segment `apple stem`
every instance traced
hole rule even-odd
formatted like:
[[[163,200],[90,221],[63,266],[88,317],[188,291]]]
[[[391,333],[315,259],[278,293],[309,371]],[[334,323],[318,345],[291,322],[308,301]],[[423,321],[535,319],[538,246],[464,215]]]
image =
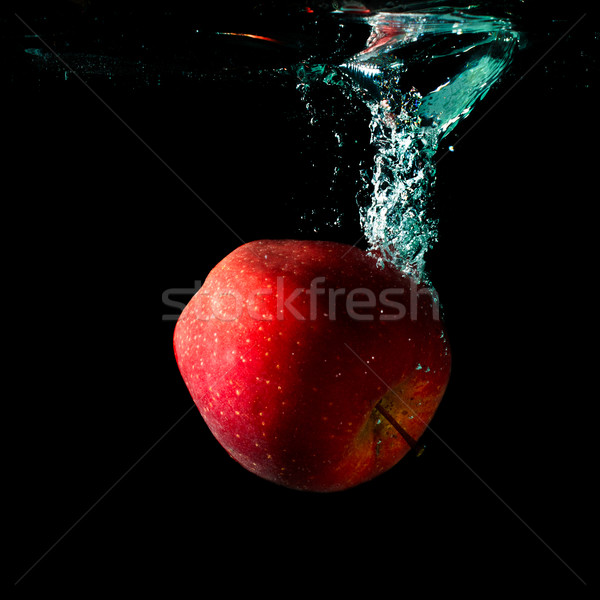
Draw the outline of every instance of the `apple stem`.
[[[419,456],[424,452],[424,446],[417,443],[417,441],[411,436],[406,431],[382,405],[381,406],[381,400],[375,407],[378,411],[398,432],[407,443],[412,450],[416,450],[416,455]]]

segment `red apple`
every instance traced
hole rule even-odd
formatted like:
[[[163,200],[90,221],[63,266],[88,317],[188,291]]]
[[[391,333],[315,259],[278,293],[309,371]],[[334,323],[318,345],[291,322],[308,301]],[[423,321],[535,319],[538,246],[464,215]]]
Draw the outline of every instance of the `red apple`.
[[[437,296],[432,289],[419,285],[411,276],[387,265],[382,267],[373,256],[352,246],[331,242],[283,240],[260,240],[238,247],[215,267],[181,314],[174,331],[174,349],[179,370],[206,424],[230,456],[251,472],[271,481],[294,489],[320,491],[344,490],[373,478],[397,464],[426,429],[444,394],[450,371],[450,351],[440,318]]]

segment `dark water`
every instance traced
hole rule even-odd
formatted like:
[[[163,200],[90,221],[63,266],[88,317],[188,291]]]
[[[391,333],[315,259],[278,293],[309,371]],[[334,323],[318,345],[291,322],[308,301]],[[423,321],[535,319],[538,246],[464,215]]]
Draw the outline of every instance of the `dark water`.
[[[4,183],[7,295],[13,315],[17,383],[6,399],[20,408],[19,433],[10,458],[17,457],[18,539],[14,580],[27,572],[17,587],[85,593],[92,588],[144,590],[163,585],[203,592],[215,581],[233,592],[283,596],[280,575],[295,589],[341,595],[366,585],[368,593],[399,595],[399,587],[480,591],[502,585],[572,590],[594,577],[587,545],[591,511],[592,449],[595,358],[588,348],[594,336],[595,210],[599,31],[589,3],[484,2],[472,13],[508,22],[519,44],[483,98],[452,93],[438,104],[460,73],[480,73],[503,55],[459,51],[466,34],[443,34],[434,52],[430,46],[391,48],[354,67],[374,28],[359,15],[339,15],[330,3],[270,2],[229,4],[78,2],[16,4],[2,16]],[[373,197],[379,182],[383,199],[422,172],[424,202],[408,263],[418,256],[440,295],[454,359],[451,384],[433,424],[446,446],[430,435],[423,457],[402,463],[380,479],[341,496],[304,496],[271,486],[238,468],[218,447],[195,412],[178,421],[191,405],[171,354],[173,319],[214,264],[241,243],[262,237],[332,239],[364,247],[388,241],[409,222],[394,217],[382,234],[368,227],[385,222]],[[409,131],[419,151],[395,162]],[[371,68],[389,72],[402,74],[398,86],[388,87]],[[412,10],[442,10],[443,3],[404,3]],[[469,107],[463,119],[453,121],[456,105]],[[391,7],[373,2],[371,10]]]
[[[226,15],[217,7],[142,10],[103,3],[64,3],[63,8],[22,15],[10,23],[17,44],[15,62],[22,68],[8,74],[19,83],[59,94],[74,87],[81,88],[81,78],[109,105],[127,100],[140,120],[141,133],[161,156],[175,146],[188,169],[179,174],[200,197],[219,198],[238,240],[255,237],[257,230],[268,237],[280,237],[284,232],[341,237],[350,244],[363,237],[365,247],[377,247],[392,263],[424,273],[426,253],[437,243],[439,215],[434,210],[436,162],[469,127],[455,129],[494,86],[495,97],[481,107],[482,115],[523,73],[518,66],[529,67],[563,35],[562,47],[571,51],[568,75],[558,55],[543,62],[549,84],[567,76],[583,92],[594,85],[597,62],[592,46],[598,43],[592,28],[579,43],[584,28],[574,25],[581,16],[576,10],[538,11],[523,2],[453,4],[430,1],[390,7],[389,3],[376,3],[361,11],[325,4],[312,8],[302,3],[230,4]],[[273,229],[255,214],[263,212],[277,218]],[[240,175],[223,185],[232,169]],[[192,165],[204,164],[206,175]]]

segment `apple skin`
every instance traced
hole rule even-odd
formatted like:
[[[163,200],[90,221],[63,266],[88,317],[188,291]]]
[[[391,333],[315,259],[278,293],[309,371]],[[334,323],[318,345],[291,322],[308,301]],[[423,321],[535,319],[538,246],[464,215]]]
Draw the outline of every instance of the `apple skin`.
[[[395,465],[411,448],[375,407],[379,401],[413,439],[418,440],[434,415],[448,384],[451,359],[435,293],[422,288],[407,274],[388,266],[381,268],[373,256],[357,248],[335,242],[286,240],[258,240],[238,247],[213,268],[204,283],[180,315],[174,331],[174,351],[179,370],[194,401],[211,432],[232,458],[256,475],[289,488],[322,492],[341,491],[372,479]],[[351,290],[371,290],[377,301],[369,303],[365,293],[356,292],[351,296],[356,305],[347,300]],[[382,298],[381,291],[391,289],[397,291]]]

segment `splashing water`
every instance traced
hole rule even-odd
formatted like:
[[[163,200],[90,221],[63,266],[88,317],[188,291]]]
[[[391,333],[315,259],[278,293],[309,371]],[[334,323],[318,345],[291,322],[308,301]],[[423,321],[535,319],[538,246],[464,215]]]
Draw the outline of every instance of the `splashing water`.
[[[467,116],[509,65],[520,38],[508,20],[463,12],[454,12],[446,7],[435,12],[379,12],[349,17],[369,26],[370,32],[365,48],[341,64],[333,65],[303,63],[298,70],[301,91],[306,95],[315,81],[338,85],[348,97],[362,102],[369,109],[371,141],[375,154],[370,176],[365,177],[364,186],[371,191],[359,200],[360,222],[370,248],[388,262],[419,277],[425,277],[425,254],[437,240],[437,221],[432,217],[430,207],[436,172],[435,155],[441,140]]]
[[[369,249],[381,257],[382,264],[388,263],[426,279],[425,256],[438,240],[438,224],[431,211],[436,174],[436,153],[441,141],[468,115],[510,65],[521,38],[508,18],[488,15],[488,4],[476,3],[457,8],[446,7],[438,0],[424,0],[412,11],[355,9],[335,11],[305,22],[311,16],[304,12],[300,25],[289,24],[293,33],[284,41],[262,35],[234,32],[199,32],[204,63],[193,53],[182,67],[178,61],[171,65],[146,63],[127,56],[106,56],[93,53],[94,47],[83,52],[70,52],[70,43],[59,51],[74,71],[85,78],[98,77],[126,81],[128,86],[158,86],[176,75],[186,80],[212,83],[252,81],[288,86],[291,74],[313,124],[319,124],[319,104],[312,96],[327,87],[346,100],[351,110],[362,109],[360,128],[366,115],[369,125],[372,162],[359,164],[353,177],[360,177],[357,200],[360,225]],[[349,164],[344,164],[343,146],[348,142],[349,107],[335,104],[329,105],[326,126],[335,139],[333,153],[327,156],[331,163],[330,197],[336,197],[335,181],[348,175]],[[318,232],[320,226],[339,226],[346,210],[326,203],[301,216]],[[42,69],[54,69],[67,80],[71,73],[47,48],[37,46],[24,51]],[[254,65],[250,52],[240,51],[231,58],[220,44],[234,43],[260,44],[273,66]]]

